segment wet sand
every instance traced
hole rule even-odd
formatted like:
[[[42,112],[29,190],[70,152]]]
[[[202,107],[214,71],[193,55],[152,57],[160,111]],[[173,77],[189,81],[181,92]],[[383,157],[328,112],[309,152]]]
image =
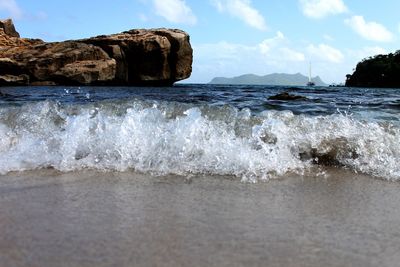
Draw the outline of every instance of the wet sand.
[[[49,170],[0,176],[0,266],[363,266],[398,266],[400,259],[400,183],[388,182],[342,170],[331,170],[328,178],[294,176],[257,184],[245,184],[236,179],[225,177],[207,176],[187,178],[174,176],[168,177],[159,177],[130,173],[107,173],[85,172],[63,174]]]

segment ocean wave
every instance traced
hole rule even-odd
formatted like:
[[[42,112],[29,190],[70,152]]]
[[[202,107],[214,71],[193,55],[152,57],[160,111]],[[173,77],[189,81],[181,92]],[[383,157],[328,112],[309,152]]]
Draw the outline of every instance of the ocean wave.
[[[76,105],[71,105],[50,101],[26,104],[18,106],[0,108],[0,173],[5,174],[9,172],[51,168],[64,172],[88,169],[107,171],[124,171],[131,170],[159,175],[173,174],[182,175],[196,174],[233,175],[248,181],[264,180],[292,173],[302,175],[317,165],[334,165],[393,181],[400,179],[400,129],[390,124],[383,124],[358,120],[346,114],[337,114],[326,116],[295,115],[289,111],[266,111],[253,115],[249,109],[240,110],[229,106],[198,106],[172,102],[136,100],[100,102]]]

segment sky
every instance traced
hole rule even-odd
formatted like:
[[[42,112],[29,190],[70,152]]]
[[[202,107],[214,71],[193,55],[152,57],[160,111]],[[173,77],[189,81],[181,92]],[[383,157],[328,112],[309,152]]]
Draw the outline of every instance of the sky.
[[[157,28],[161,27],[182,29],[190,35],[194,56],[192,76],[185,82],[198,83],[206,83],[215,77],[231,77],[249,73],[264,75],[272,73],[301,73],[308,76],[309,61],[312,63],[313,76],[319,76],[327,83],[339,83],[344,82],[346,74],[352,73],[357,63],[364,58],[378,54],[391,53],[400,49],[400,0],[211,0],[63,0],[0,0],[0,18],[12,18],[21,37],[38,38],[48,41],[59,41],[115,33],[136,28]]]

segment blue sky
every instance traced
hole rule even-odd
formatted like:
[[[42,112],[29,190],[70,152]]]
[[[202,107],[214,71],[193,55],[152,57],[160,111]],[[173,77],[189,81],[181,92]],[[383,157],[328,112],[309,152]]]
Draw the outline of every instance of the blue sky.
[[[154,28],[158,27],[179,28],[189,32],[194,50],[193,76],[186,82],[209,82],[214,76],[224,76],[229,77],[249,73],[262,75],[277,72],[308,74],[308,62],[312,62],[314,75],[319,75],[326,83],[343,82],[347,73],[351,73],[357,62],[366,57],[381,53],[389,53],[400,49],[400,0],[394,0],[205,0],[114,0],[110,1],[80,0],[57,1],[43,0],[0,0],[0,18],[10,17],[14,19],[17,29],[23,37],[39,38],[49,41],[56,41],[94,36],[94,35],[115,33],[134,28]]]

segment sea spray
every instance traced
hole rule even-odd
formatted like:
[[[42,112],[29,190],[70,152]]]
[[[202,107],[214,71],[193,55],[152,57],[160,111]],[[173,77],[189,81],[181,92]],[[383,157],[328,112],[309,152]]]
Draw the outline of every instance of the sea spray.
[[[345,114],[337,114],[322,116],[296,115],[289,111],[274,111],[268,110],[255,114],[248,109],[238,109],[231,106],[194,105],[174,102],[152,101],[132,99],[123,101],[103,101],[92,103],[70,105],[53,101],[45,101],[0,108],[0,173],[48,168],[53,168],[63,172],[90,169],[105,171],[124,171],[131,170],[159,175],[176,174],[180,175],[197,174],[222,175],[233,175],[248,181],[268,179],[291,173],[302,175],[316,164],[330,164],[390,180],[400,180],[400,129],[393,125],[362,121]]]

